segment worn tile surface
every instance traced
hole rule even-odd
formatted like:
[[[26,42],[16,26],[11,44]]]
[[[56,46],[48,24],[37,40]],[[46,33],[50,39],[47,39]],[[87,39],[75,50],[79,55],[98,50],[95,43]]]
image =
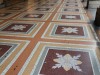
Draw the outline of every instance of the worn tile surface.
[[[81,0],[26,0],[22,2],[18,3],[17,3],[8,7],[0,9],[0,75],[100,75],[100,51],[99,46],[100,48],[99,40],[95,33],[94,29],[90,23],[89,16],[90,18],[91,14],[87,14],[87,11],[85,10]],[[98,33],[99,35],[99,30]]]

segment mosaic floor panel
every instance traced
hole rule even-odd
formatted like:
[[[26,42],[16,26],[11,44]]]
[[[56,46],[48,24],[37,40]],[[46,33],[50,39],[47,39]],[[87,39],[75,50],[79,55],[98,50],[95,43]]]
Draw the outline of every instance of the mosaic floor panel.
[[[64,1],[63,4],[78,4],[82,5],[82,4],[79,0],[79,3],[77,0],[76,2],[72,1],[74,2]]]
[[[86,14],[80,14],[72,13],[74,14],[70,13],[57,13],[54,17],[52,21],[56,21],[69,22],[89,22],[89,20]]]
[[[64,0],[64,2],[72,2],[70,3],[77,2],[82,2],[79,0]]]
[[[23,37],[34,37],[39,30],[43,25],[45,23],[41,22],[37,22],[29,21],[30,22],[22,21],[9,21],[1,25],[0,31],[0,35],[5,36],[10,36]]]
[[[91,15],[91,13],[86,13],[89,11],[84,9],[83,3],[79,0],[23,0],[23,2],[20,2],[8,7],[0,9],[0,75],[100,75],[100,55],[99,42],[98,37],[97,37],[89,19]],[[17,0],[16,0],[14,1],[19,1]]]
[[[58,5],[56,4],[53,3],[49,4],[42,4],[41,6],[53,7],[53,6],[56,7]]]
[[[9,21],[3,24],[2,25],[0,29],[0,35],[6,36],[10,36],[23,37],[34,37],[39,30],[42,26],[44,23],[42,22],[35,22],[31,21],[27,22],[23,21]]]
[[[58,12],[65,13],[74,13],[72,12],[77,13],[86,13],[86,11],[82,8],[78,8],[72,7],[74,8],[69,7],[71,8],[65,7],[67,8],[59,8]]]
[[[33,12],[31,11],[35,12],[33,11],[40,12],[52,12],[56,9],[55,8],[47,7],[39,7],[35,8],[33,10],[33,8],[27,11]]]
[[[1,67],[0,72],[1,75],[5,75],[5,74],[7,71],[13,64],[19,56],[24,50],[27,46],[29,42],[30,41],[26,41],[11,39],[13,40],[4,39],[0,39],[0,69]],[[8,66],[8,64],[9,64],[9,65]]]
[[[70,40],[68,39],[75,40],[82,40],[80,41],[85,40],[89,40],[87,41],[91,40],[89,41],[94,40],[95,40],[92,34],[90,33],[92,33],[90,27],[89,29],[89,25],[88,24],[84,24],[76,23],[77,24],[73,23],[69,24],[70,23],[59,23],[53,22],[51,23],[50,23],[48,27],[44,33],[42,37],[43,38],[50,39],[54,39],[59,40],[57,39],[62,40]]]
[[[15,12],[19,12],[24,11],[31,7],[32,6],[27,7],[23,6],[13,6],[9,7],[1,9],[1,11],[10,11],[13,12],[11,11]]]
[[[60,6],[62,7],[73,7],[82,8],[84,6],[80,4],[73,4],[75,3],[71,4],[71,3],[68,4],[65,3]]]
[[[77,45],[57,43],[43,42],[39,42],[36,46],[36,47],[33,51],[29,57],[31,59],[27,59],[26,63],[23,66],[23,67],[19,73],[19,75],[28,75],[26,74],[35,75],[62,75],[60,74],[65,75],[65,74],[72,75],[74,74],[79,75],[96,75],[100,74],[99,69],[100,71],[100,68],[97,57],[94,51],[95,50],[90,49],[90,47],[84,45],[80,47]],[[34,58],[34,56],[36,53],[37,55],[37,60],[33,59],[36,58],[35,56]],[[28,67],[31,66],[30,68]]]
[[[29,13],[23,13],[14,18],[14,19],[21,20],[37,20],[44,21],[48,19],[50,17],[51,13],[47,13],[37,12],[33,13],[31,12]]]
[[[20,13],[18,12],[0,12],[0,19],[8,19]]]
[[[49,7],[54,8],[58,6],[60,4],[54,3],[50,3],[46,2],[48,3],[39,3],[36,5],[34,6],[37,7],[46,7],[44,8]]]

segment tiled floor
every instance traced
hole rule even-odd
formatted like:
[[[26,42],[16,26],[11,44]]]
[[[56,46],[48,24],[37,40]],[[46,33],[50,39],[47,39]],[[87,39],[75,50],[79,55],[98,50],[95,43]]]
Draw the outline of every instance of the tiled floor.
[[[100,53],[99,44],[96,44],[99,42],[97,36],[93,33],[95,32],[93,28],[90,23],[89,17],[85,10],[84,9],[82,4],[80,0],[31,0],[24,2],[5,8],[1,9],[0,10],[0,75],[100,75]]]

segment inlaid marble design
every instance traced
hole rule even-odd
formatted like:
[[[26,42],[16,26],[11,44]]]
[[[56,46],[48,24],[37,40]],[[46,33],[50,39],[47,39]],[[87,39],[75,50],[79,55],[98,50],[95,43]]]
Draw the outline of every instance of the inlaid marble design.
[[[53,12],[55,8],[47,7],[38,7],[36,8],[32,11],[43,12]],[[32,10],[31,8],[30,10]]]
[[[100,75],[100,52],[98,39],[95,33],[88,17],[89,16],[90,18],[91,14],[86,14],[86,13],[83,7],[83,3],[79,0],[27,0],[29,1],[24,1],[17,4],[17,3],[11,6],[4,8],[0,9],[0,75]]]
[[[41,18],[45,15],[43,14],[28,14],[23,17],[24,18]]]
[[[44,33],[42,37],[42,38],[49,39],[64,40],[79,40],[80,39],[82,41],[86,41],[86,40],[90,41],[93,40],[91,41],[95,40],[94,36],[91,34],[91,30],[87,24],[73,23],[70,24],[66,23],[59,23],[53,22],[51,23],[50,23],[48,27]]]
[[[17,47],[17,44],[13,44],[5,43],[0,43],[0,63],[8,56],[10,52],[12,52],[14,49],[15,48]]]
[[[89,20],[86,14],[82,14],[74,13],[57,13],[54,17],[52,21],[56,21],[69,22],[89,22]]]
[[[75,1],[71,2],[67,1],[62,2],[68,4],[83,4],[81,2]]]
[[[24,6],[26,5],[22,6],[23,5],[19,6],[21,5],[17,5],[9,7],[6,9],[9,11],[24,11],[30,8],[31,6],[32,5]]]
[[[0,12],[0,18],[3,19],[8,19],[20,13],[18,12]]]
[[[63,4],[76,4],[83,5],[81,1],[64,1]]]
[[[52,1],[48,1],[47,4],[56,3],[54,4],[58,3],[61,3],[61,0],[50,0]]]
[[[79,0],[64,0],[64,2],[71,2],[69,3],[78,2],[82,2]]]
[[[83,6],[84,5],[77,3],[79,4],[73,3],[64,3],[60,6],[63,7],[73,7],[82,8]]]
[[[8,10],[21,10],[23,8],[19,7],[10,7],[12,8],[8,8]]]
[[[32,13],[33,12],[29,13],[23,13],[12,19],[23,20],[40,20],[44,21],[48,19],[51,14],[52,13],[48,13],[38,12]]]
[[[34,10],[41,11],[49,11],[51,9],[49,8],[37,8]]]
[[[5,11],[9,12],[7,11],[14,12],[18,12],[27,10],[29,7],[21,6],[9,6],[11,7],[4,8],[0,10],[1,11],[5,12]]]
[[[72,12],[77,13],[86,13],[86,11],[82,8],[78,8],[72,7],[74,8],[69,7],[71,8],[67,7],[65,8],[59,8],[58,12],[65,13],[65,12],[68,13],[74,13]]]
[[[0,39],[0,68],[1,66],[0,73],[1,75],[5,75],[5,74],[8,70],[13,64],[24,50],[27,46],[29,43],[29,41],[25,40],[24,41],[20,40],[10,39],[12,40],[8,39]],[[8,65],[9,65],[9,66],[8,67]]]
[[[55,6],[55,4],[43,4],[40,6]]]
[[[77,45],[73,44],[74,45],[70,44],[60,43],[44,42],[39,42],[36,46],[33,51],[29,57],[31,58],[25,62],[28,62],[24,64],[22,70],[18,73],[20,74],[24,74],[41,75],[61,75],[61,74],[65,75],[69,74],[67,75],[74,75],[72,74],[80,75],[84,75],[85,72],[85,75],[95,75],[100,73],[99,71],[100,67],[98,63],[99,63],[94,49],[93,51],[91,47],[90,49],[90,47],[85,45],[81,45],[81,47]],[[34,57],[34,53],[37,53],[37,57]],[[32,66],[34,66],[29,68],[30,64]],[[37,58],[37,60],[34,60],[34,58]],[[28,70],[29,69],[31,70]]]
[[[23,37],[34,37],[39,30],[42,26],[44,23],[42,22],[35,22],[29,21],[28,23],[24,21],[9,21],[6,23],[2,24],[2,27],[0,29],[0,35],[5,36],[10,36]]]
[[[83,27],[75,26],[62,26],[58,25],[55,32],[55,36],[56,34],[59,35],[71,35],[84,36],[85,35],[84,32],[83,28],[84,29]]]

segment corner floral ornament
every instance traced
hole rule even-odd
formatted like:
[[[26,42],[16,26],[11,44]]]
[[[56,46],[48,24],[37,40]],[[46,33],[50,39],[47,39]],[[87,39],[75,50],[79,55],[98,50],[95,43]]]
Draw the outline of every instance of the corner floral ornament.
[[[52,60],[58,64],[55,64],[52,68],[54,69],[64,67],[62,68],[66,71],[68,71],[72,68],[75,70],[82,72],[82,70],[78,65],[82,64],[82,62],[78,60],[81,56],[82,55],[73,56],[73,58],[70,54],[66,54],[65,56],[63,56],[57,53],[56,54],[58,58],[56,59],[54,59]]]

